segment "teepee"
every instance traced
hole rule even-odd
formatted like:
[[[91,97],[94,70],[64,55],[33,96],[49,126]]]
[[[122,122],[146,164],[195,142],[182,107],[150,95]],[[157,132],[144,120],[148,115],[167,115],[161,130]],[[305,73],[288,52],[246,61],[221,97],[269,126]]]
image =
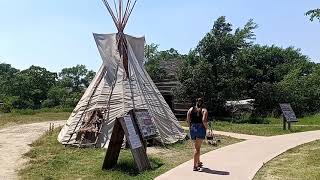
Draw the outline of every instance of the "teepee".
[[[169,144],[174,143],[185,138],[186,135],[180,124],[161,94],[144,68],[144,53],[145,37],[138,38],[124,34],[124,30],[133,9],[137,0],[132,3],[131,0],[124,1],[120,0],[116,4],[115,0],[112,4],[106,0],[102,0],[107,8],[117,28],[118,33],[112,34],[93,34],[97,46],[103,62],[99,70],[72,113],[64,126],[58,136],[58,141],[65,145],[74,145],[81,146],[81,144],[107,148],[116,118],[122,117],[130,111],[134,109],[146,109],[156,127],[157,139],[160,143]],[[113,9],[111,5],[115,5]]]

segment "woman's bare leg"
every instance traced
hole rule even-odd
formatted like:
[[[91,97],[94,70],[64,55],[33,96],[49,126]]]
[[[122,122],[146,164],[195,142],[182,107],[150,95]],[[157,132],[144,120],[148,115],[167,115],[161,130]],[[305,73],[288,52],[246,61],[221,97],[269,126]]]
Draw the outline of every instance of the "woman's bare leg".
[[[197,156],[197,149],[196,151],[197,147],[197,140],[198,139],[194,140],[194,152],[193,156],[194,162],[194,167],[197,167],[197,159],[198,161]]]
[[[198,165],[201,161],[200,160],[201,149],[201,145],[203,140],[199,139],[198,140],[198,150],[197,163]]]
[[[197,167],[199,162],[200,162],[200,151],[202,140],[197,138],[194,142],[195,149],[194,152],[194,167]]]

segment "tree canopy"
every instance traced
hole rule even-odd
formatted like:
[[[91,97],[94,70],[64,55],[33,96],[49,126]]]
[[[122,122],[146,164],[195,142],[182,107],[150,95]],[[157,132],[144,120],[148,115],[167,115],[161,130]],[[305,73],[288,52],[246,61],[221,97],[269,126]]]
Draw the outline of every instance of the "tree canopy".
[[[255,99],[255,115],[262,116],[278,113],[278,107],[280,102],[291,102],[296,109],[299,115],[311,112],[316,112],[315,108],[301,108],[310,103],[320,110],[320,105],[316,99],[320,84],[315,84],[309,87],[305,86],[300,87],[300,90],[311,88],[309,93],[302,91],[298,98],[296,90],[299,85],[298,79],[305,80],[304,76],[307,77],[312,76],[310,82],[315,83],[320,77],[316,78],[314,75],[318,65],[310,62],[308,57],[302,54],[299,49],[293,47],[285,48],[274,46],[263,46],[254,43],[255,36],[254,31],[258,26],[250,19],[243,27],[234,29],[231,23],[227,22],[225,17],[221,16],[215,21],[213,27],[199,43],[197,47],[189,53],[184,65],[179,72],[179,80],[182,85],[175,91],[177,96],[183,98],[187,97],[192,100],[200,96],[204,98],[209,109],[217,115],[225,115],[224,104],[226,100],[237,100],[251,98]],[[299,72],[293,79],[287,79],[295,71]]]
[[[313,21],[314,19],[318,19],[320,23],[320,8],[318,8],[316,9],[310,10],[306,12],[306,16],[309,16],[310,17],[310,21]]]
[[[89,84],[95,73],[92,71],[88,71],[85,66],[79,65],[69,68],[65,68],[59,73],[50,72],[44,68],[36,66],[32,66],[29,68],[21,71],[12,67],[8,64],[0,64],[0,98],[4,103],[3,111],[9,112],[13,109],[38,109],[44,107],[53,107],[57,106],[70,107],[74,106],[79,100],[83,92]]]

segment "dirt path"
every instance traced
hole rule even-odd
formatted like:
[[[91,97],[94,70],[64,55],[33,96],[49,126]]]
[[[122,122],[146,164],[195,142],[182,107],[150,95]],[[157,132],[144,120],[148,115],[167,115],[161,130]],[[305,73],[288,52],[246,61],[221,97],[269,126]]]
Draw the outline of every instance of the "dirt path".
[[[54,122],[54,126],[57,127],[63,125],[66,121],[53,121],[51,122],[37,123],[31,124],[19,125],[5,128],[0,130],[0,179],[7,179],[5,180],[12,179],[17,179],[17,170],[22,167],[27,160],[22,158],[22,155],[30,150],[30,144],[41,136],[45,131],[49,129],[49,124]]]

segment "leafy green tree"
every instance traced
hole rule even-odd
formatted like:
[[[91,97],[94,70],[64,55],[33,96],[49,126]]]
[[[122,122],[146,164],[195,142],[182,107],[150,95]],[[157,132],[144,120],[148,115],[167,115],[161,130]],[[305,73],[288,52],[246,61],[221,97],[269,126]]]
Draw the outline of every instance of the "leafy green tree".
[[[181,56],[178,52],[178,51],[172,48],[168,50],[162,51],[158,51],[158,45],[155,44],[145,45],[145,53],[147,61],[146,60],[145,67],[148,73],[153,80],[154,82],[158,82],[162,80],[167,78],[167,74],[162,64],[167,64],[164,62],[169,61],[177,58],[181,58]]]
[[[232,60],[232,56],[238,51],[243,48],[248,47],[252,45],[252,41],[255,37],[253,30],[257,28],[257,25],[252,21],[254,20],[249,20],[243,28],[237,28],[233,34],[232,24],[226,22],[226,18],[224,16],[220,16],[215,22],[212,29],[199,43],[196,49],[200,56],[204,58],[215,66],[222,65],[227,62]]]
[[[314,113],[319,112],[320,106],[320,65],[318,64],[313,66],[309,72],[305,71],[304,67],[298,67],[294,69],[287,75],[285,77],[282,81],[277,84],[277,86],[282,93],[282,101],[286,102],[290,102],[293,108],[298,115],[303,115],[309,113]]]
[[[237,62],[236,67],[237,72],[236,73],[236,77],[241,77],[246,80],[239,82],[246,92],[249,92],[245,96],[250,97],[254,97],[254,93],[252,91],[255,85],[263,82],[272,84],[280,81],[294,68],[304,66],[306,72],[312,66],[309,61],[307,57],[301,54],[300,50],[295,48],[291,47],[284,49],[279,47],[273,46],[265,46],[255,45],[251,47],[243,49],[237,53],[235,57]]]
[[[70,90],[70,91],[77,92],[79,92],[88,87],[91,81],[95,75],[95,72],[91,71],[90,71],[83,65],[77,65],[77,66],[69,68],[64,68],[59,74],[59,82],[63,88],[64,87],[71,89]]]
[[[48,98],[42,103],[42,107],[48,107],[65,106],[65,105],[66,100],[68,97],[70,93],[66,88],[56,85],[52,87],[51,87],[48,92]],[[68,106],[66,106],[66,107],[70,107]]]
[[[207,101],[206,103],[210,109],[217,113],[222,113],[225,100],[238,97],[238,92],[234,88],[234,82],[238,77],[235,76],[236,70],[236,62],[235,55],[243,49],[251,46],[255,37],[253,30],[258,26],[251,20],[248,21],[243,28],[238,28],[233,31],[232,24],[226,22],[226,18],[222,16],[215,21],[212,29],[199,43],[196,49],[192,50],[186,58],[186,67],[182,68],[179,74],[179,79],[183,85],[175,92],[183,92],[186,94],[178,96],[187,97],[191,99],[199,95],[204,96]]]
[[[10,95],[12,91],[11,90],[13,80],[16,75],[16,74],[20,71],[14,68],[9,64],[1,63],[0,65],[0,100],[3,99],[3,97],[6,96]],[[1,97],[2,96],[3,96],[2,98]]]
[[[320,8],[318,8],[316,9],[307,11],[306,14],[306,16],[310,16],[310,21],[313,21],[314,19],[318,19],[320,23]]]
[[[68,107],[73,107],[77,104],[84,92],[86,88],[87,88],[94,77],[95,76],[95,72],[91,70],[89,70],[83,65],[79,65],[69,68],[65,68],[59,73],[59,77],[58,81],[55,86],[52,86],[48,92],[48,98],[43,102],[42,106],[45,107],[53,107],[57,106]]]
[[[157,59],[155,58],[157,57],[159,52],[158,53],[158,49],[159,45],[153,43],[149,45],[147,43],[144,48],[145,56],[147,60],[147,62],[151,60]]]
[[[57,73],[53,73],[41,67],[36,66],[32,66],[26,70],[20,71],[12,67],[8,64],[0,64],[0,100],[4,102],[2,109],[2,111],[9,112],[13,109],[37,109],[43,107],[53,107],[57,106],[68,107],[74,107],[81,97],[84,91],[89,85],[91,81],[95,76],[95,72],[87,70],[85,66],[81,65],[74,67],[63,69],[59,75],[59,79]]]
[[[256,110],[253,114],[257,116],[275,115],[279,114],[279,103],[284,102],[292,103],[298,115],[315,111],[320,109],[319,102],[319,92],[320,83],[318,83],[316,67],[320,66],[310,62],[308,57],[302,54],[299,49],[291,47],[287,48],[283,48],[275,46],[268,46],[254,45],[253,41],[255,36],[253,30],[258,26],[251,20],[242,28],[237,28],[234,32],[231,24],[226,21],[225,17],[220,17],[215,22],[212,29],[199,43],[196,49],[190,51],[186,59],[184,66],[180,68],[179,75],[179,80],[182,84],[175,91],[176,95],[182,99],[193,99],[199,96],[205,97],[206,103],[211,111],[218,115],[225,115],[223,104],[227,100],[236,100],[250,98],[255,99]]]
[[[18,73],[17,74],[13,82],[12,83],[13,88],[12,89],[12,95],[17,97],[18,95],[19,99],[16,103],[15,108],[21,109],[30,108],[40,108],[43,100],[47,99],[47,94],[50,88],[56,83],[57,75],[58,74],[47,71],[45,68],[43,68],[36,66],[31,66],[31,67]]]

